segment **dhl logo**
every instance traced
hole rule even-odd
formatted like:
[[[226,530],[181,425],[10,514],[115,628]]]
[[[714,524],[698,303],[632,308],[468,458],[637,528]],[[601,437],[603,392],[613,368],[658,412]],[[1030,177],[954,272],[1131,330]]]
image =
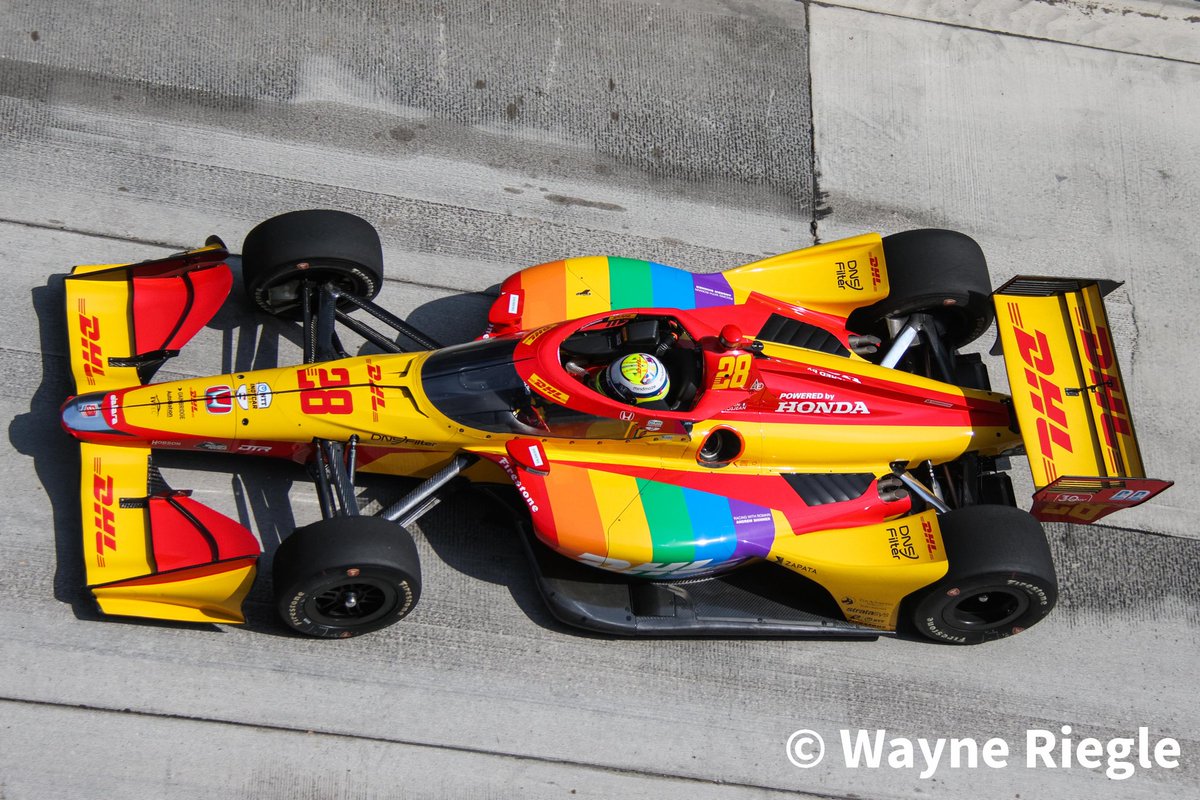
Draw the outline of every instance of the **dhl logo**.
[[[85,302],[82,298],[78,304],[81,354],[84,374],[89,385],[95,385],[97,376],[104,376],[102,350],[99,343],[100,335],[100,320],[94,315],[87,315]]]
[[[371,398],[372,420],[377,423],[379,419],[379,410],[386,406],[383,390],[377,384],[382,378],[382,370],[379,365],[368,362],[367,367],[369,389]]]
[[[529,381],[530,385],[562,404],[566,404],[569,399],[568,395],[547,382],[535,373],[530,376]]]
[[[882,281],[882,278],[880,269],[878,259],[874,254],[869,256],[870,271],[872,283],[872,289],[877,288]]]
[[[927,520],[923,519],[922,524],[923,531],[926,547],[931,558],[933,558],[938,548],[936,539],[934,535],[931,523]]]
[[[523,338],[521,343],[527,346],[532,345],[539,338],[554,327],[554,325],[546,325],[533,331]]]
[[[1024,368],[1024,375],[1030,394],[1031,405],[1037,415],[1036,426],[1040,452],[1050,472],[1055,458],[1055,446],[1069,453],[1074,451],[1068,427],[1068,420],[1063,406],[1064,394],[1060,386],[1052,380],[1055,374],[1055,364],[1046,334],[1041,330],[1027,331],[1023,326],[1020,310],[1016,303],[1008,303],[1009,314],[1014,326],[1013,334]]]
[[[1132,436],[1132,426],[1119,375],[1116,370],[1116,362],[1111,335],[1106,327],[1097,325],[1094,332],[1078,317],[1080,339],[1088,364],[1087,379],[1089,389],[1094,391],[1096,402],[1101,410],[1100,425],[1105,443],[1114,454],[1112,458],[1115,467],[1121,467],[1116,462],[1115,454],[1119,449],[1118,436]]]
[[[103,567],[105,563],[105,551],[115,551],[117,546],[114,511],[113,512],[114,493],[112,476],[103,475],[103,467],[100,457],[93,460],[93,526],[95,533],[95,552],[98,566]]]

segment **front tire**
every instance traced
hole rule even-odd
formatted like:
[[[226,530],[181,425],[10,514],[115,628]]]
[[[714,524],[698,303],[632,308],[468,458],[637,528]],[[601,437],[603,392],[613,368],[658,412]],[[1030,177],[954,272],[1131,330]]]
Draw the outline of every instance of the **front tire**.
[[[262,222],[250,231],[243,244],[242,259],[243,280],[247,294],[258,307],[275,316],[296,317],[302,304],[301,282],[306,279],[316,284],[331,283],[338,289],[366,300],[373,299],[381,290],[383,278],[382,249],[378,233],[370,223],[352,214],[333,210],[306,210],[286,213]]]
[[[1025,511],[1007,506],[971,506],[946,513],[939,518],[943,543],[950,571],[936,584],[911,596],[906,604],[911,610],[909,618],[919,633],[931,639],[952,644],[975,644],[1011,636],[1041,621],[1053,608],[1058,596],[1057,581],[1049,548],[1041,524]]]
[[[326,638],[344,638],[378,630],[393,624],[408,614],[419,599],[421,587],[419,558],[411,535],[402,527],[378,517],[333,517],[298,529],[281,543],[274,556],[273,575],[277,608],[285,623],[294,630],[307,635]]]

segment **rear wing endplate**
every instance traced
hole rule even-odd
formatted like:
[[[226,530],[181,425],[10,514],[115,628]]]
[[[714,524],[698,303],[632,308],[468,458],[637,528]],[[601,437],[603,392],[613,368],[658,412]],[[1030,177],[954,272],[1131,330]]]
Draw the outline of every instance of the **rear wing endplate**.
[[[1140,504],[1172,485],[1171,481],[1146,478],[1132,422],[1130,406],[1118,364],[1103,297],[1119,284],[1091,279],[1017,276],[995,292],[993,297],[1013,402],[1036,488],[1032,513],[1041,520],[1091,523],[1112,512]]]

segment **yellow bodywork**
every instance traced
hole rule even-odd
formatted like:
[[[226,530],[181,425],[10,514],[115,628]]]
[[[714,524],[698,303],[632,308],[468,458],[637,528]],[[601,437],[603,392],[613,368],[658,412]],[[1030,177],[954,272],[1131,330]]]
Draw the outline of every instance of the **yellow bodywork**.
[[[734,293],[734,303],[743,303],[754,292],[810,310],[845,317],[856,308],[874,303],[887,297],[889,290],[882,238],[873,232],[781,254],[725,271],[724,275]]]
[[[127,357],[132,354],[131,331],[129,320],[130,296],[129,283],[125,280],[98,280],[66,281],[68,345],[71,349],[71,368],[77,391],[81,393],[138,385],[139,379],[135,368],[114,366],[109,363],[111,357]],[[80,275],[122,265],[93,265],[86,267],[77,267],[73,274]]]
[[[199,569],[186,573],[163,573],[155,579],[132,580],[122,584],[90,587],[100,608],[106,614],[164,619],[176,621],[239,624],[245,621],[241,607],[254,581],[256,569],[253,559],[243,559],[220,571],[208,572]]]
[[[829,591],[849,621],[889,631],[896,627],[900,604],[906,596],[941,579],[947,573],[948,565],[935,511],[928,510],[919,514],[873,525],[820,531],[797,536],[779,528],[768,559],[815,581]]]

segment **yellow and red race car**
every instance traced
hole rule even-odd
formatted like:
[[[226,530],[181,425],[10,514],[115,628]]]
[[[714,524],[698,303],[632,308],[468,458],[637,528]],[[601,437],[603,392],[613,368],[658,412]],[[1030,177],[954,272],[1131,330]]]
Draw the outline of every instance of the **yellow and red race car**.
[[[153,262],[76,267],[65,283],[76,391],[62,409],[63,427],[81,441],[83,532],[88,587],[104,613],[186,621],[239,622],[261,548],[250,530],[166,485],[152,462],[155,449],[274,456],[310,465],[324,519],[292,532],[274,553],[273,587],[284,622],[307,635],[343,637],[378,629],[405,617],[420,597],[420,568],[408,526],[463,479],[495,489],[517,513],[540,588],[554,614],[566,623],[615,634],[875,637],[900,632],[963,645],[1004,637],[1040,621],[1057,602],[1056,576],[1040,520],[1089,522],[1149,499],[1171,483],[1145,478],[1102,299],[1111,284],[1085,279],[1018,277],[993,294],[983,254],[969,236],[939,229],[864,235],[791,252],[717,274],[694,274],[648,261],[610,257],[571,258],[528,268],[505,280],[481,338],[446,348],[371,302],[383,282],[379,235],[366,221],[338,211],[286,213],[256,226],[244,243],[241,268],[247,292],[259,308],[303,326],[303,364],[200,378],[150,382],[153,372],[201,329],[224,302],[234,279],[221,241]],[[359,471],[423,478],[416,488],[377,517],[360,515],[353,485]],[[960,351],[997,320],[1012,394],[993,393],[981,358]],[[1024,451],[1038,488],[1031,513],[1016,508],[1006,458]],[[348,356],[337,334],[338,325],[364,339],[363,355]]]

